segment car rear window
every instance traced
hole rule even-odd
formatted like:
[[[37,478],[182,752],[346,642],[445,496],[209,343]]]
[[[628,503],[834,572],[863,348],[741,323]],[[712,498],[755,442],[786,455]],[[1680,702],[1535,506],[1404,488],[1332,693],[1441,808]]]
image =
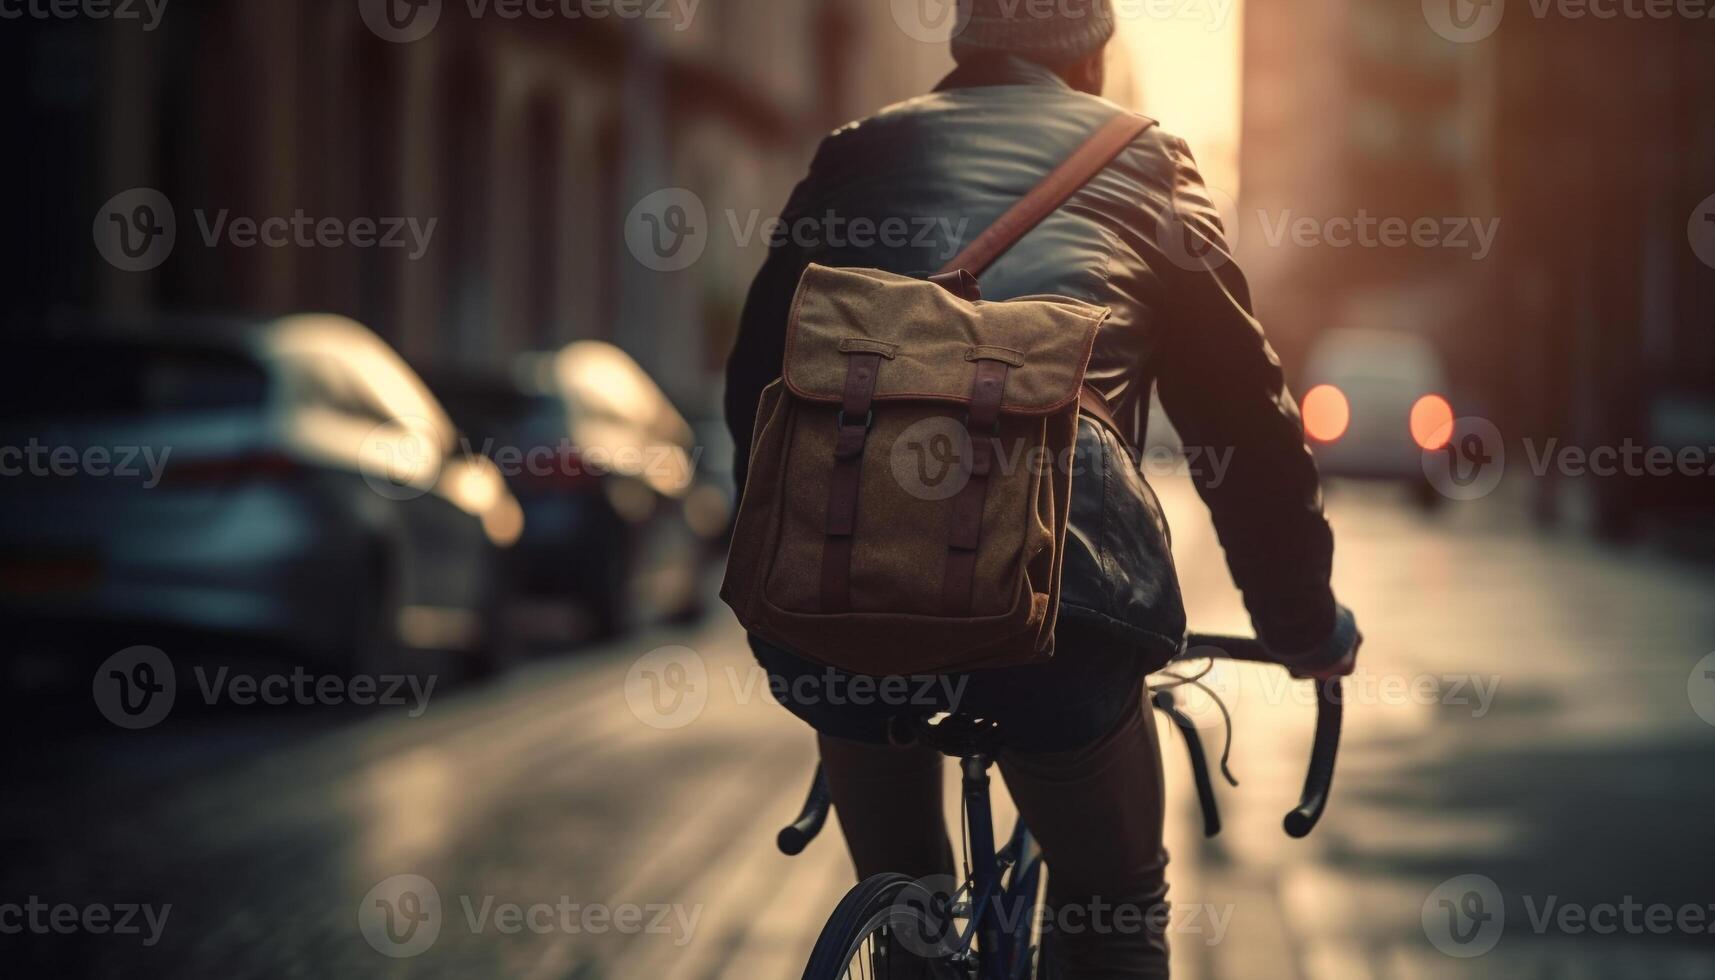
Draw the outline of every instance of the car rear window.
[[[0,409],[9,417],[43,417],[148,416],[181,412],[232,410],[261,406],[267,394],[268,377],[259,364],[241,354],[226,351],[104,342],[27,342],[14,348],[14,380],[0,388]]]

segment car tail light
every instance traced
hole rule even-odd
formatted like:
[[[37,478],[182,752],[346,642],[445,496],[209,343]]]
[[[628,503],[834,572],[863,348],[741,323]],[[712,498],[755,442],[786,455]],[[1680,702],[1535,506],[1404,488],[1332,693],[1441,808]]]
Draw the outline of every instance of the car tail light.
[[[1332,442],[1340,438],[1346,431],[1350,422],[1350,406],[1344,393],[1332,384],[1321,384],[1313,387],[1304,396],[1301,405],[1304,428],[1307,435],[1320,442]]]
[[[209,456],[182,460],[169,458],[164,466],[162,482],[171,485],[199,485],[288,479],[303,470],[298,461],[283,453],[272,451],[259,451],[233,456]]]
[[[1412,407],[1409,418],[1410,432],[1415,442],[1424,450],[1436,450],[1446,445],[1451,440],[1454,418],[1452,408],[1447,400],[1440,395],[1431,393],[1420,397]]]

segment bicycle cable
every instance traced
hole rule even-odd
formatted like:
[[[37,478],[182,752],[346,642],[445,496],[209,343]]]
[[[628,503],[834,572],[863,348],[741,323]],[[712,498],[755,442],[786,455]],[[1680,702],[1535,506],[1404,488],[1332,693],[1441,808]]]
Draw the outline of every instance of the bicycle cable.
[[[1160,671],[1159,675],[1173,678],[1175,682],[1155,685],[1157,689],[1170,691],[1175,688],[1190,685],[1200,690],[1214,702],[1222,716],[1224,728],[1224,741],[1219,763],[1220,770],[1224,778],[1235,788],[1240,785],[1230,770],[1229,763],[1234,731],[1234,726],[1230,712],[1222,698],[1201,680],[1211,673],[1215,664],[1215,658],[1206,658],[1206,663],[1196,674],[1188,676],[1169,670]]]

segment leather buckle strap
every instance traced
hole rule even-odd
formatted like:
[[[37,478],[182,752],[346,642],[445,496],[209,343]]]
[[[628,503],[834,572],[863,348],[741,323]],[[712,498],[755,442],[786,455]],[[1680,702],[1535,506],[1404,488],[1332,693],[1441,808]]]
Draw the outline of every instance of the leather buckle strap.
[[[961,267],[951,266],[946,269],[929,277],[929,281],[969,302],[978,302],[981,298],[980,288],[974,273]]]
[[[1129,439],[1114,417],[1104,397],[1086,384],[1079,388],[1079,407],[1082,412],[1100,422],[1112,431],[1122,446],[1129,451],[1133,448]]]
[[[869,430],[873,422],[872,404],[877,374],[884,355],[869,351],[846,352],[847,370],[841,408],[835,420],[838,430],[833,454],[834,462],[830,476],[820,588],[821,610],[825,613],[849,611],[851,562],[862,457]]]
[[[1010,365],[1002,360],[984,358],[976,361],[976,372],[966,426],[971,455],[969,476],[966,483],[953,498],[949,522],[948,554],[944,572],[942,603],[944,616],[969,617],[972,607],[975,568],[981,539],[984,506],[998,438],[999,414]]]

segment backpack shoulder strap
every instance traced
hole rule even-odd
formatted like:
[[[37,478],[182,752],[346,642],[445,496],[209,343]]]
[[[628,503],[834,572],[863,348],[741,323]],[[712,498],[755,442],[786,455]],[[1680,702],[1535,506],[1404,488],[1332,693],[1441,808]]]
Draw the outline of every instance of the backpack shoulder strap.
[[[1035,226],[1105,168],[1135,138],[1154,124],[1153,120],[1131,112],[1120,112],[1104,124],[1064,161],[965,247],[939,271],[942,275],[962,269],[976,277]]]

